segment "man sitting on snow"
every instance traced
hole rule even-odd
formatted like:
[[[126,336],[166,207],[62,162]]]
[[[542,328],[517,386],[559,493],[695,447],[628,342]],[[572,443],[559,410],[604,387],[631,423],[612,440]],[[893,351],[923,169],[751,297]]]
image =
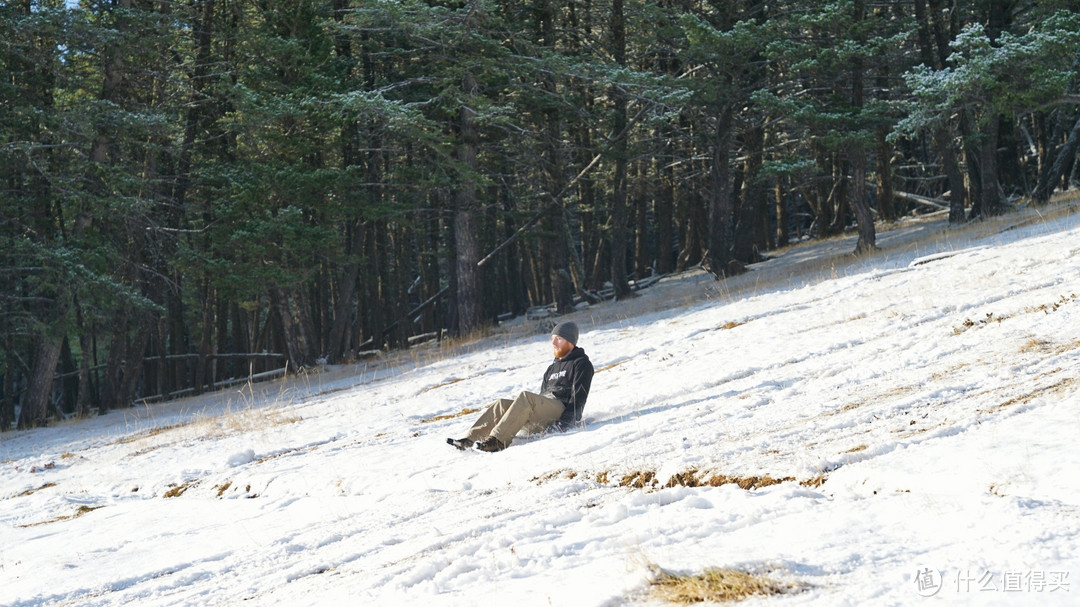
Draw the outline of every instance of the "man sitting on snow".
[[[594,369],[583,349],[576,346],[580,332],[574,322],[564,322],[555,326],[552,332],[552,344],[555,360],[548,368],[543,378],[540,393],[522,391],[513,400],[501,398],[489,405],[472,427],[465,438],[457,439],[447,438],[448,443],[462,450],[472,446],[481,451],[496,452],[506,448],[520,429],[525,428],[530,432],[540,432],[550,428],[565,429],[579,422],[590,389]]]

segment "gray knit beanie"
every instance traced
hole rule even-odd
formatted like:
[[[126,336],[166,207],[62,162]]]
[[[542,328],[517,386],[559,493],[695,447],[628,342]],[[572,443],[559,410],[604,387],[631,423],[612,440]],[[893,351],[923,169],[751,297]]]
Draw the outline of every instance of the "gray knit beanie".
[[[579,330],[577,325],[571,321],[568,321],[557,324],[552,330],[551,335],[555,336],[559,336],[576,346],[579,335]]]

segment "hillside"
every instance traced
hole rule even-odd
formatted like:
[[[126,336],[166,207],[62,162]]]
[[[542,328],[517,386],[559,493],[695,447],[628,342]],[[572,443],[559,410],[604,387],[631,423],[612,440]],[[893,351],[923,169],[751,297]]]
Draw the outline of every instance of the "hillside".
[[[598,368],[582,429],[541,437],[520,437],[503,453],[457,452],[443,440],[464,433],[478,409],[494,398],[537,387],[549,356],[547,336],[531,321],[515,320],[473,342],[427,346],[369,363],[330,368],[284,381],[108,414],[88,421],[0,436],[0,604],[107,606],[388,604],[562,606],[661,605],[647,591],[657,569],[690,574],[716,567],[765,575],[788,592],[751,598],[740,605],[922,605],[930,594],[951,604],[1066,605],[1075,603],[1074,579],[1080,570],[1080,451],[1075,447],[1080,424],[1080,220],[1074,201],[951,230],[940,217],[908,222],[878,234],[880,252],[867,258],[851,258],[852,238],[798,245],[726,282],[694,272],[666,279],[631,301],[578,311],[582,345]]]

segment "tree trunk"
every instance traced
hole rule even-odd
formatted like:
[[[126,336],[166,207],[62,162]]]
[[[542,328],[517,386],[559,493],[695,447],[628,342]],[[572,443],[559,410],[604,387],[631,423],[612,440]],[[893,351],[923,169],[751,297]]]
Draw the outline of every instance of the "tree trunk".
[[[200,304],[201,315],[199,341],[194,373],[194,379],[192,387],[196,394],[202,394],[205,386],[211,382],[207,382],[208,366],[210,360],[209,356],[212,352],[212,331],[213,327],[212,316],[211,287],[208,280],[204,280],[199,290],[201,295]]]
[[[866,198],[866,158],[864,154],[857,153],[853,155],[852,172],[852,205],[855,211],[858,229],[858,238],[854,254],[863,254],[877,249],[876,242],[876,231],[873,216]]]
[[[944,171],[946,175],[950,190],[949,203],[949,223],[955,224],[965,221],[965,207],[967,206],[968,196],[964,175],[959,159],[962,152],[952,142],[954,138],[950,128],[946,127],[939,130],[934,139],[942,159]]]
[[[103,375],[101,394],[101,408],[103,412],[111,408],[115,408],[120,401],[120,387],[122,379],[123,368],[127,355],[127,336],[129,328],[129,320],[133,313],[129,308],[120,312],[120,317],[109,329],[109,345]]]
[[[627,277],[628,229],[627,196],[627,168],[628,158],[627,133],[628,123],[626,94],[619,87],[613,86],[611,92],[613,103],[613,136],[615,140],[615,162],[611,214],[611,270],[610,279],[613,286],[615,300],[623,299],[634,295],[630,289]],[[612,0],[611,35],[612,52],[615,63],[621,66],[626,64],[626,41],[624,7],[624,0]]]
[[[385,231],[389,229],[387,222],[381,220],[365,225],[363,268],[361,272],[364,301],[362,307],[364,336],[374,340],[373,346],[380,349],[383,345],[383,333],[387,321],[383,313],[384,307],[381,295],[383,288],[382,269],[385,265],[383,244]],[[456,279],[451,276],[452,284],[456,284]],[[455,318],[453,322],[456,323],[456,307],[454,309]]]
[[[705,250],[708,245],[709,215],[708,187],[690,187],[680,196],[676,209],[680,227],[680,250],[677,258],[676,271],[680,271],[704,261]],[[707,172],[709,168],[700,166],[706,162],[691,160],[686,172]]]
[[[79,341],[81,353],[79,366],[78,383],[75,412],[78,417],[83,418],[89,415],[91,395],[90,362],[92,351],[91,328],[86,326],[84,317],[77,302],[76,311],[78,325],[81,329],[79,335]]]
[[[981,157],[977,146],[970,143],[970,124],[965,124],[962,139],[964,143],[963,156],[965,163],[964,176],[970,200],[969,218],[976,218],[983,215],[983,203],[981,169]]]
[[[924,64],[938,70],[942,69],[950,53],[947,29],[942,21],[944,8],[940,0],[915,0],[914,6],[917,25],[917,34],[920,56]],[[954,143],[956,130],[951,126],[944,126],[934,130],[931,136],[931,142],[940,156],[949,187],[950,197],[949,223],[962,223],[967,200],[967,191],[959,158],[963,152]]]
[[[132,344],[127,349],[127,357],[125,362],[123,379],[119,388],[119,401],[117,405],[127,407],[135,400],[140,380],[143,374],[144,358],[152,333],[154,322],[153,317],[147,312],[143,312],[138,315],[140,320],[136,326],[136,332],[132,339]]]
[[[479,328],[481,324],[480,292],[478,263],[480,259],[478,236],[475,224],[475,186],[473,173],[477,167],[477,136],[473,110],[463,104],[459,116],[459,139],[457,147],[458,160],[468,173],[459,180],[455,196],[454,231],[456,258],[456,284],[457,334],[465,335]],[[463,76],[462,87],[467,96],[475,92],[478,83],[470,73]]]
[[[885,129],[879,127],[876,131],[876,152],[875,156],[876,166],[876,175],[875,180],[878,215],[882,220],[893,221],[899,219],[901,214],[896,205],[894,184],[891,159],[892,149],[886,139],[887,133]]]
[[[616,157],[615,164],[611,211],[610,274],[610,280],[614,290],[615,299],[622,299],[631,295],[627,277],[627,179],[627,170],[625,156],[625,144],[616,146],[620,149],[620,157]],[[625,100],[616,101],[616,114],[625,120]]]
[[[33,355],[33,364],[30,372],[26,394],[23,400],[18,425],[18,429],[27,429],[45,425],[48,417],[48,407],[51,397],[54,377],[62,346],[62,338],[45,335],[41,335],[35,339]]]
[[[804,194],[814,216],[815,235],[819,237],[826,237],[832,235],[836,229],[837,215],[833,201],[834,195],[834,189],[838,183],[835,179],[827,179],[817,178]],[[832,155],[819,144],[815,142],[810,142],[815,158],[815,162],[822,172],[833,172],[833,163]]]
[[[348,336],[360,266],[358,261],[353,260],[345,264],[333,295],[333,307],[332,314],[326,334],[327,345],[325,354],[328,362],[335,364],[342,361],[349,341]],[[358,150],[358,133],[361,125],[347,119],[340,129],[341,166],[344,171],[348,171],[360,162]],[[343,231],[344,254],[348,257],[356,257],[359,253],[357,245],[359,222],[354,220],[345,224]],[[335,53],[341,61],[353,62],[352,39],[341,29],[335,37]],[[346,13],[347,0],[332,0],[333,18],[337,26],[342,27]],[[370,66],[365,61],[362,74],[370,80]],[[378,176],[375,176],[369,183],[378,183]],[[370,148],[375,151],[379,147],[375,145]]]
[[[673,164],[669,160],[673,154],[674,146],[668,139],[669,132],[662,129],[659,134],[662,138],[665,152],[656,162],[658,182],[655,203],[655,240],[657,272],[662,275],[668,274],[674,271],[674,233],[675,229],[674,218],[675,181]]]
[[[1071,130],[1065,143],[1057,153],[1047,170],[1040,176],[1039,183],[1034,193],[1034,198],[1039,205],[1048,202],[1056,184],[1060,181],[1065,173],[1065,169],[1072,164],[1077,155],[1077,151],[1080,146],[1080,117],[1078,117]]]
[[[996,116],[989,118],[981,130],[981,140],[978,146],[979,156],[980,206],[982,213],[988,216],[1000,215],[1004,210],[998,185],[997,152],[999,123]]]
[[[788,228],[789,218],[788,207],[784,193],[781,177],[777,176],[774,179],[773,194],[776,213],[775,247],[780,248],[789,245],[789,232]]]
[[[2,361],[3,367],[0,377],[0,432],[9,430],[15,421],[15,407],[13,386],[15,375],[14,370],[15,364],[13,350],[10,346],[10,340],[6,338],[3,350],[9,355]]]
[[[707,257],[704,261],[707,269],[717,278],[729,275],[729,265],[732,260],[731,251],[732,212],[730,154],[731,150],[733,112],[732,108],[724,107],[716,123],[710,154],[708,204]]]
[[[250,328],[245,315],[237,302],[231,301],[228,305],[228,312],[230,320],[231,330],[231,339],[234,351],[242,353],[250,353],[258,351],[252,348],[252,342]],[[246,368],[234,368],[233,377],[239,377],[252,374],[253,370],[250,363],[246,363]]]
[[[649,186],[651,182],[647,174],[647,166],[645,162],[640,160],[634,163],[635,171],[633,204],[634,214],[634,263],[635,273],[638,279],[648,276],[652,273],[653,257],[650,247],[648,212],[648,201],[655,198],[651,193]]]
[[[760,174],[763,167],[765,130],[762,126],[756,125],[744,133],[745,160],[741,177],[741,203],[736,211],[737,222],[733,231],[734,243],[733,258],[744,263],[755,263],[761,260],[763,251],[768,248],[767,221],[767,195],[764,182],[760,181]]]
[[[318,332],[314,322],[313,313],[315,307],[312,302],[313,296],[309,287],[301,286],[296,297],[296,309],[298,337],[299,346],[301,350],[302,357],[306,364],[312,364],[323,354]]]
[[[328,339],[327,357],[330,363],[338,363],[343,359],[347,332],[351,318],[351,313],[359,271],[359,262],[353,262],[346,265],[339,283],[334,309],[334,316]]]
[[[981,210],[985,215],[992,216],[1001,214],[1004,210],[999,187],[999,176],[998,147],[1001,136],[1000,130],[1001,118],[996,114],[984,116],[984,123],[981,128],[978,150],[979,155]],[[997,42],[1011,20],[1010,11],[1014,0],[989,0],[987,7],[986,33],[992,45],[997,46]]]
[[[289,298],[282,288],[273,286],[268,289],[271,306],[275,314],[280,333],[281,347],[286,357],[288,369],[295,371],[305,366],[307,361],[304,360],[298,341]]]
[[[577,216],[580,226],[583,281],[581,287],[585,289],[595,289],[597,284],[603,279],[597,272],[595,265],[598,253],[602,246],[602,239],[597,222],[597,200],[595,182],[590,175],[585,175],[573,186],[577,189],[578,210]],[[593,139],[591,129],[581,128],[575,138],[578,147],[577,160],[581,166],[588,166],[593,152]],[[580,92],[587,99],[586,104],[591,105],[591,91],[586,88]],[[593,264],[588,267],[586,263]]]
[[[585,287],[586,282],[583,263],[576,245],[567,210],[559,205],[557,209],[558,215],[557,219],[563,238],[563,248],[566,252],[567,264],[569,268],[570,288],[587,300],[591,298]]]
[[[855,254],[864,254],[876,249],[876,231],[874,218],[867,199],[866,168],[867,160],[866,151],[860,146],[855,146],[850,152],[852,167],[852,184],[851,188],[852,206],[855,213],[858,229],[858,238],[855,250]],[[852,63],[852,106],[861,112],[865,104],[864,83],[865,77],[864,62],[862,56],[856,56]],[[865,19],[865,0],[854,0],[854,21],[860,25]]]
[[[552,207],[544,221],[545,230],[550,236],[547,243],[547,253],[548,275],[556,308],[557,314],[565,314],[573,312],[574,280],[568,269],[568,248],[571,244],[566,240],[565,218],[560,216],[563,212],[561,207],[557,205]]]

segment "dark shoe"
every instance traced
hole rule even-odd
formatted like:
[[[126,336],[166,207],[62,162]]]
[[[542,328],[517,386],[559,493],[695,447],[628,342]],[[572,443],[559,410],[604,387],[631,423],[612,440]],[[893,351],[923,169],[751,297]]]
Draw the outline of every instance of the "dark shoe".
[[[460,450],[464,450],[474,445],[474,441],[470,440],[466,438],[455,439],[451,438],[447,438],[446,441],[449,444]]]
[[[497,452],[505,449],[507,445],[493,436],[490,436],[485,439],[476,443],[474,447],[478,450],[486,452]]]

